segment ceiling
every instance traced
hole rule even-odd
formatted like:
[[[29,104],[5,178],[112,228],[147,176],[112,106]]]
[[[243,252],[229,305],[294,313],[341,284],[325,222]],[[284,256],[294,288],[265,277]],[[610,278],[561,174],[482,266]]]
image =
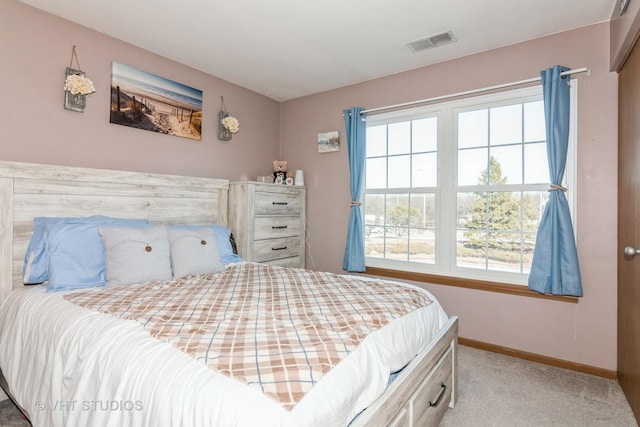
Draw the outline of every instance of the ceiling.
[[[25,3],[244,87],[278,101],[283,101],[333,89],[474,53],[609,20],[617,0],[465,0],[461,1],[409,0],[213,0],[19,0]],[[407,47],[407,43],[452,30],[457,41],[414,53]]]

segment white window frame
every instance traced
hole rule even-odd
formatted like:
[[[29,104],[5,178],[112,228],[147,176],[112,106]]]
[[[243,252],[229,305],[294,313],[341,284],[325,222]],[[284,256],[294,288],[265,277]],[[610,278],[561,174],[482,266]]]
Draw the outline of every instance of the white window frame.
[[[367,126],[373,126],[437,116],[438,120],[438,185],[435,190],[436,198],[436,224],[435,242],[436,260],[435,264],[430,264],[370,257],[365,257],[366,266],[396,270],[491,281],[523,285],[527,284],[528,274],[524,274],[460,267],[456,267],[456,243],[457,153],[455,117],[456,112],[496,106],[514,101],[525,102],[542,99],[542,85],[517,89],[401,110],[367,116]],[[577,204],[576,190],[577,176],[577,79],[571,80],[570,98],[570,121],[569,144],[563,185],[569,189],[566,193],[572,217],[574,231],[577,235],[575,216]],[[362,195],[363,205],[367,193],[365,181]],[[537,190],[546,190],[549,184],[539,184]],[[381,190],[372,190],[370,194],[380,194]]]

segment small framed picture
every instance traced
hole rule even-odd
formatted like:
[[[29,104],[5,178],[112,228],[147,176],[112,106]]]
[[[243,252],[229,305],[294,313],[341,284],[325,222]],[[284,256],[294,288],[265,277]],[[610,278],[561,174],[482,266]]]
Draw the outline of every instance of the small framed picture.
[[[339,131],[331,131],[329,132],[319,133],[317,142],[318,146],[318,153],[324,153],[338,151],[340,150],[340,138]]]

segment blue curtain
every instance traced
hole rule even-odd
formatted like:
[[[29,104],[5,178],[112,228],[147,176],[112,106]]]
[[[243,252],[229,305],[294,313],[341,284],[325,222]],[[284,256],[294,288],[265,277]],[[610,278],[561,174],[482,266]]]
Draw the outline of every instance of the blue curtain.
[[[364,175],[366,152],[366,128],[365,115],[360,113],[364,110],[360,107],[353,107],[342,112],[345,121],[350,173],[351,209],[348,227],[346,246],[343,263],[343,269],[350,272],[362,272],[366,271],[364,251],[364,227],[362,216],[360,198]]]
[[[549,190],[550,194],[539,226],[529,279],[529,289],[546,294],[579,296],[583,295],[576,247],[568,202],[564,193],[566,189],[561,185],[564,174],[567,156],[569,129],[570,95],[569,83],[570,77],[560,75],[569,68],[557,66],[541,71],[544,101],[548,160],[551,183]]]

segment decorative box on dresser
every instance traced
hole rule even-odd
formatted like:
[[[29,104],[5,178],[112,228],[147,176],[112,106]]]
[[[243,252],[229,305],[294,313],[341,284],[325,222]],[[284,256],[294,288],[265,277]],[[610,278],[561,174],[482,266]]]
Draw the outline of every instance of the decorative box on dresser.
[[[230,182],[229,199],[229,225],[234,237],[239,255],[248,261],[263,262],[275,265],[305,268],[305,220],[306,188],[301,186],[295,186],[254,182]]]

